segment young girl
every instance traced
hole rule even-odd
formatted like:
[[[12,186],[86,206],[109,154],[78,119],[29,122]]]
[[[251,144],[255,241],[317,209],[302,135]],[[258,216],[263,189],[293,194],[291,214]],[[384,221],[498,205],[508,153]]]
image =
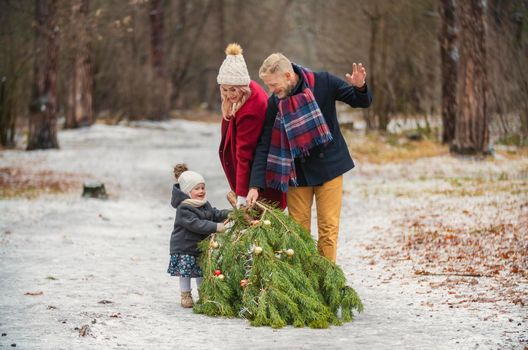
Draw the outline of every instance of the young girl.
[[[196,278],[196,287],[200,285],[203,275],[202,271],[198,264],[199,251],[197,246],[199,242],[212,233],[226,231],[223,223],[231,210],[219,210],[213,207],[206,199],[205,180],[200,174],[189,170],[185,164],[179,164],[174,167],[174,174],[177,182],[173,187],[171,205],[177,209],[174,227],[170,242],[170,260],[167,272],[173,276],[180,276],[181,306],[185,308],[193,308],[193,300],[191,294],[191,278]]]

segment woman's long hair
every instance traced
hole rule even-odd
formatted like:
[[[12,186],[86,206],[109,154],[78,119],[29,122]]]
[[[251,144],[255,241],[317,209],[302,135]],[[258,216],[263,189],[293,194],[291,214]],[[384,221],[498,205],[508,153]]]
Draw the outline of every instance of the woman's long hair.
[[[251,95],[251,91],[249,86],[233,86],[241,95],[242,97],[240,101],[234,104],[229,101],[222,90],[222,88],[220,85],[220,91],[222,103],[221,108],[222,112],[222,116],[224,120],[229,121],[233,117],[234,117],[236,112],[244,105]]]

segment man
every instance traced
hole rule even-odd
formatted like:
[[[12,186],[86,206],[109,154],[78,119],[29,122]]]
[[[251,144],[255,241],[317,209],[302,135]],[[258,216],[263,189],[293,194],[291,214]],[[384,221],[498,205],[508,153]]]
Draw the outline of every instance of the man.
[[[295,64],[280,53],[274,53],[264,61],[259,71],[259,76],[272,94],[268,100],[266,119],[253,162],[250,181],[250,189],[246,199],[249,206],[253,205],[258,198],[258,191],[268,187],[277,188],[287,193],[287,202],[289,214],[300,224],[309,231],[311,226],[311,208],[315,197],[317,212],[318,234],[318,249],[320,254],[335,262],[342,196],[342,174],[355,167],[344,139],[341,133],[337,119],[335,101],[342,101],[353,107],[365,108],[370,105],[372,98],[366,84],[366,69],[360,64],[354,63],[352,73],[345,76],[348,83],[326,72],[314,72]]]

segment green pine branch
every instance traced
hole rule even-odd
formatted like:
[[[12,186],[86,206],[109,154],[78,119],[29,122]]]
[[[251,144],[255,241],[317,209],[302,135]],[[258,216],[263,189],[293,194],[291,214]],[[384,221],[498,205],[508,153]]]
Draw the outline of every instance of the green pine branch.
[[[298,327],[327,328],[330,324],[339,325],[352,320],[354,312],[363,312],[363,306],[359,297],[355,290],[346,284],[346,279],[342,270],[332,262],[319,255],[316,243],[308,232],[283,212],[266,203],[257,202],[256,209],[235,210],[229,215],[233,226],[224,233],[214,234],[199,244],[202,253],[200,264],[204,272],[204,279],[200,288],[200,299],[194,306],[194,312],[211,316],[242,317],[248,319],[253,326],[270,326],[274,328],[281,328],[287,325]]]

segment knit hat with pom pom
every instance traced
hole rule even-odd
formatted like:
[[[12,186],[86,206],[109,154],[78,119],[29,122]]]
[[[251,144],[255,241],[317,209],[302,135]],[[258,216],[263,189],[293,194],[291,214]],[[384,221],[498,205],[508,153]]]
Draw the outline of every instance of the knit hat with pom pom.
[[[229,85],[248,86],[250,82],[250,78],[244,58],[242,54],[242,48],[236,42],[228,45],[225,51],[227,55],[220,68],[217,78],[217,83],[221,85]]]
[[[187,165],[182,163],[178,164],[174,167],[174,174],[181,191],[190,196],[190,193],[194,187],[201,183],[206,183],[202,175],[193,171],[188,170]]]

